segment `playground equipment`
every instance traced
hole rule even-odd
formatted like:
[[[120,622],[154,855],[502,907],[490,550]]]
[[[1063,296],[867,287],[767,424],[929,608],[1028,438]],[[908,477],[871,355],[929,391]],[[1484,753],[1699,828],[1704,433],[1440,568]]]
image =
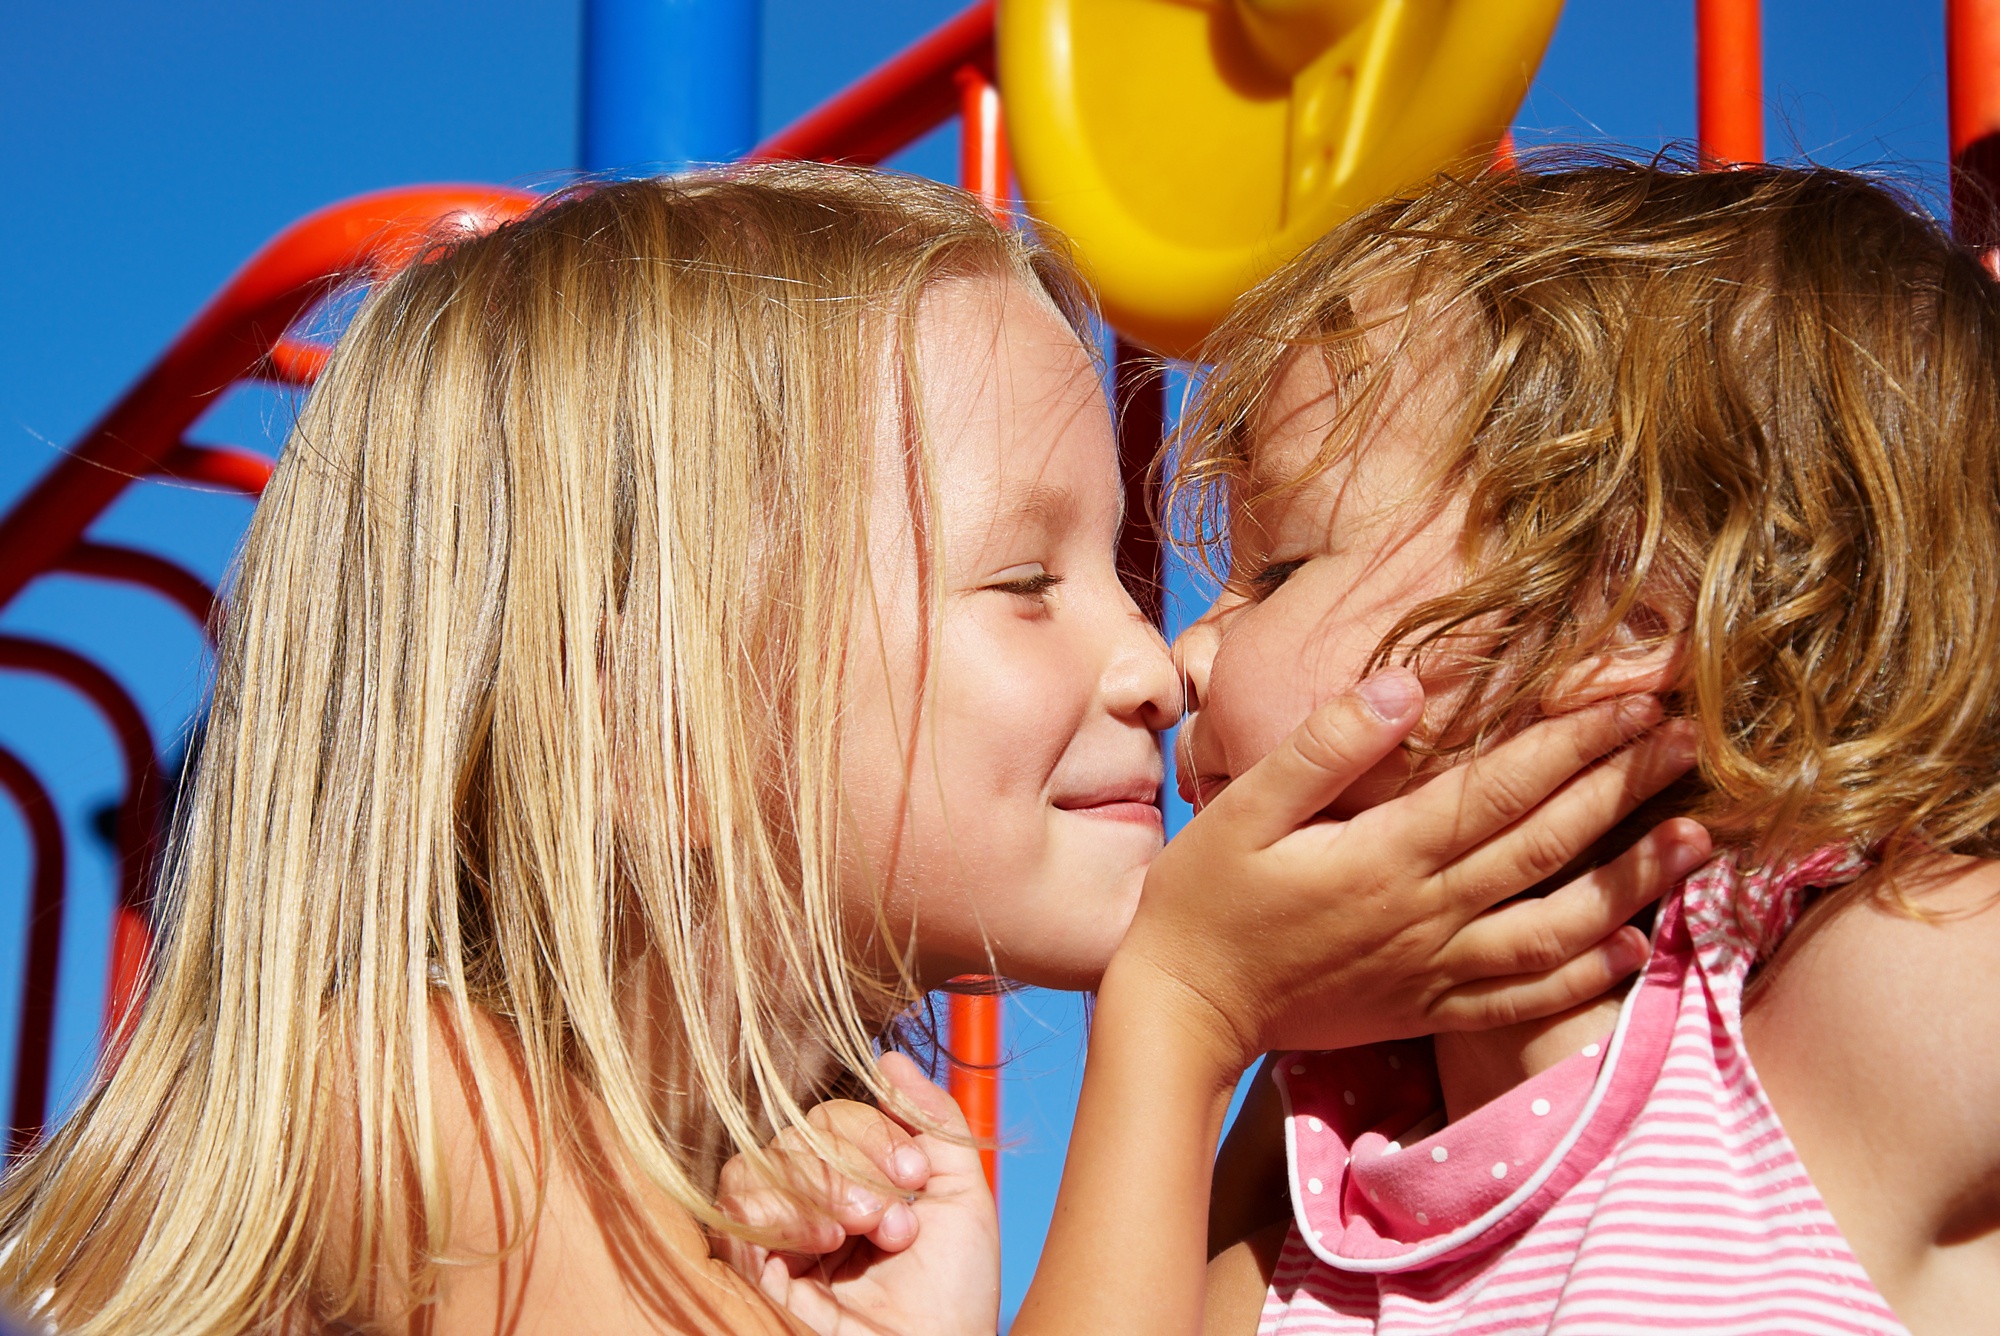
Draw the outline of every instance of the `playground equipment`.
[[[1363,199],[1362,182],[1388,190],[1497,141],[1553,25],[1558,0],[1213,0],[1207,7],[1156,0],[1010,0],[1002,15],[997,89],[994,5],[978,4],[753,151],[750,156],[878,163],[956,115],[964,122],[963,182],[998,209],[1009,199],[1003,91],[1033,211],[1075,233],[1087,264],[1108,284],[1145,276],[1115,252],[1174,205],[1185,233],[1165,239],[1194,258],[1162,260],[1161,276],[1232,272],[1239,284]],[[90,541],[89,527],[135,479],[164,478],[256,495],[270,474],[269,460],[246,451],[189,445],[181,437],[219,393],[240,380],[310,386],[328,352],[289,331],[345,278],[394,268],[441,227],[488,227],[531,206],[531,195],[483,187],[443,186],[384,192],[335,205],[285,230],[245,266],[144,375],[0,521],[0,609],[36,578],[59,572],[122,581],[155,591],[205,623],[214,593],[193,574],[152,554]],[[127,770],[119,823],[119,894],[105,1032],[112,1039],[142,983],[150,933],[146,903],[158,838],[159,757],[146,720],[123,687],[103,669],[59,646],[0,636],[0,669],[43,674],[88,698],[118,735]],[[0,781],[25,817],[33,850],[27,960],[14,1096],[3,1152],[13,1154],[38,1134],[46,1113],[66,862],[64,834],[46,790],[20,759],[0,749]],[[2000,159],[2000,0],[1949,0],[1954,216],[1962,237],[1985,248],[2000,240],[1993,209]],[[1719,165],[1762,158],[1757,0],[1697,0],[1700,129],[1704,156]],[[1166,415],[1159,381],[1134,343],[1119,339],[1115,369],[1130,517],[1121,541],[1121,566],[1142,601],[1159,615],[1160,549],[1150,525],[1147,471]],[[953,1088],[982,1138],[998,1134],[999,1007],[992,996],[956,996],[952,1009]],[[1178,350],[1215,315],[1219,280],[1209,274],[1168,302],[1118,286],[1109,308],[1121,331]],[[1192,168],[1219,141],[1243,157],[1236,179],[1259,182],[1262,194],[1246,205]],[[1220,49],[1254,65],[1201,65],[1188,36],[1203,23],[1237,35]],[[1326,116],[1311,138],[1320,174],[1304,183],[1311,157],[1287,137],[1318,89]],[[1129,193],[1080,202],[1065,195],[1065,170]],[[1501,43],[1498,71],[1481,69],[1468,53],[1481,33]],[[1463,105],[1443,107],[1439,71],[1462,72]],[[1120,125],[1111,88],[1129,91],[1132,114]],[[1177,77],[1205,90],[1208,105],[1174,91]],[[1108,175],[1097,162],[1105,153],[1135,155]],[[1417,24],[1425,15],[1457,25],[1427,36]],[[1266,143],[1229,143],[1228,134],[1264,133]],[[1113,70],[1108,51],[1143,80]],[[1135,185],[1137,163],[1159,174]],[[1334,68],[1352,55],[1352,77]]]
[[[126,582],[168,597],[206,626],[215,592],[190,572],[153,554],[90,542],[85,531],[128,487],[145,478],[167,478],[256,495],[270,475],[270,461],[248,451],[191,445],[181,438],[220,393],[241,380],[308,386],[325,363],[327,348],[287,337],[288,329],[343,280],[404,264],[424,240],[452,227],[482,228],[527,209],[534,197],[520,192],[477,186],[433,186],[370,194],[326,209],[290,227],[251,259],[136,383],[0,521],[0,609],[39,576],[58,572]],[[151,938],[147,901],[158,852],[160,780],[158,752],[145,718],[124,687],[98,666],[57,645],[0,636],[0,667],[51,677],[84,695],[111,726],[121,745],[126,772],[117,825],[119,878],[104,1032],[113,1041],[141,990]],[[29,819],[33,864],[28,959],[7,1153],[16,1153],[39,1133],[46,1111],[63,909],[64,840],[46,792],[18,758],[0,752],[0,778]]]
[[[1032,209],[1075,241],[1113,325],[1166,355],[1186,356],[1241,293],[1355,210],[1452,164],[1490,159],[1524,97],[1561,9],[1561,0],[1228,0],[1205,6],[1173,0],[1013,0],[1001,10],[998,49],[1023,197]]]

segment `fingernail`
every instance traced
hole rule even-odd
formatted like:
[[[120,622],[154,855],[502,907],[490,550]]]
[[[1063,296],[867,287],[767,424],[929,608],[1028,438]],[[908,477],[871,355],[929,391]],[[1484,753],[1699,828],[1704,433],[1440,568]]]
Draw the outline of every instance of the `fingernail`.
[[[881,1209],[883,1205],[882,1198],[869,1190],[856,1186],[852,1186],[847,1190],[846,1199],[850,1208],[858,1212],[872,1213]]]
[[[1422,695],[1421,685],[1415,675],[1405,668],[1391,667],[1379,671],[1363,681],[1356,687],[1356,694],[1381,721],[1386,722],[1400,722]]]
[[[1677,880],[1701,864],[1705,859],[1707,851],[1700,845],[1677,841],[1666,852],[1662,860],[1668,876]]]
[[[883,1217],[879,1232],[884,1241],[899,1242],[913,1237],[917,1229],[917,1219],[910,1207],[899,1202],[891,1206]]]
[[[1609,954],[1610,963],[1613,970],[1620,975],[1639,968],[1646,960],[1650,952],[1649,944],[1643,934],[1628,926],[1620,930],[1611,944]]]
[[[927,1157],[915,1147],[903,1146],[896,1150],[892,1158],[893,1173],[899,1182],[915,1185],[927,1179],[929,1169]]]

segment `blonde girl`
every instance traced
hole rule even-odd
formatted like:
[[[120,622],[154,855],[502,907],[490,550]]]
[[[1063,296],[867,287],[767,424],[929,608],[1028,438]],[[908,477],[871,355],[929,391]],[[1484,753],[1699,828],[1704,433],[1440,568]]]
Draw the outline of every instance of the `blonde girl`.
[[[308,402],[250,531],[233,585],[206,745],[166,873],[161,957],[129,1047],[74,1116],[0,1185],[0,1294],[61,1332],[783,1331],[791,1320],[708,1256],[720,1162],[762,1163],[771,1135],[827,1145],[804,1106],[841,1087],[888,1101],[934,1138],[908,1067],[874,1061],[924,991],[968,970],[1075,988],[1098,981],[1159,848],[1157,733],[1179,715],[1179,685],[1162,643],[1115,578],[1120,481],[1097,369],[1079,337],[1086,294],[1057,251],[996,225],[957,191],[862,172],[784,167],[574,189],[490,236],[441,240],[369,297]],[[1645,894],[1564,918],[1557,936],[1581,961],[1537,982],[1526,1006],[1565,1005],[1601,989],[1636,957],[1598,944]],[[916,1206],[879,1210],[869,1229],[889,1253],[923,1221],[992,1214],[975,1172],[924,1177]],[[993,1329],[991,1281],[960,1288],[970,1330]],[[1505,971],[1491,951],[1432,974],[1448,985]],[[1563,775],[1637,728],[1601,723]],[[1565,827],[1592,836],[1615,817],[1615,794]],[[1337,877],[1292,876],[1286,894],[1338,893]]]
[[[914,962],[841,898],[840,673],[869,572],[867,509],[888,340],[929,284],[987,274],[1080,317],[1083,291],[1057,255],[992,225],[963,195],[905,180],[803,168],[581,187],[484,238],[448,237],[369,297],[302,412],[237,564],[203,755],[166,874],[162,954],[128,1053],[72,1119],[5,1181],[0,1287],[68,1332],[230,1332],[288,1328],[477,1329],[459,1310],[515,1320],[558,1306],[579,1324],[648,1320],[696,1330],[779,1329],[777,1317],[708,1269],[702,1235],[721,1158],[800,1118],[800,1101],[843,1075],[871,1084],[876,1037],[921,994]],[[601,1225],[613,1286],[563,1230],[524,1242],[523,1223],[580,1211]],[[511,1274],[473,1282],[465,1258],[513,1249]],[[1171,712],[1172,676],[1162,657],[1143,693]]]

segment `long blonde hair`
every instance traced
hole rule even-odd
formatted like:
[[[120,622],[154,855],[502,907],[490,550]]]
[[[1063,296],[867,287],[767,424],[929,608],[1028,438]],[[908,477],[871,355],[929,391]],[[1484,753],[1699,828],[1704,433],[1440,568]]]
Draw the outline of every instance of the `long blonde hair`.
[[[1344,411],[1308,473],[1361,446],[1396,354],[1446,328],[1468,389],[1459,421],[1444,424],[1437,481],[1467,496],[1466,584],[1411,611],[1380,643],[1377,662],[1483,642],[1465,717],[1440,730],[1448,752],[1523,721],[1563,673],[1625,631],[1665,632],[1684,619],[1686,654],[1670,707],[1701,727],[1699,778],[1678,799],[1724,841],[1775,859],[1837,840],[1893,857],[1922,848],[2000,856],[2000,286],[1933,221],[1879,182],[1829,169],[1764,167],[1721,172],[1566,154],[1525,159],[1520,170],[1451,178],[1357,214],[1239,304],[1205,351],[1216,366],[1189,421],[1173,509],[1180,534],[1214,553],[1233,499],[1298,484],[1254,467],[1256,410],[1301,349],[1329,357]]]
[[[408,1246],[408,1302],[418,1302],[446,1246],[449,1216],[427,1070],[435,1014],[460,1035],[502,1021],[539,1135],[559,1151],[577,1131],[574,1090],[588,1091],[622,1156],[650,1188],[714,1225],[713,1175],[728,1152],[755,1149],[834,1074],[873,1083],[872,1045],[916,997],[909,973],[881,967],[907,944],[861,943],[839,896],[843,812],[837,761],[844,656],[867,583],[867,508],[878,414],[913,414],[910,332],[923,286],[946,275],[990,274],[1030,283],[1077,316],[1084,291],[1060,255],[996,224],[969,196],[924,182],[829,168],[774,166],[685,178],[582,185],[486,237],[444,239],[369,296],[309,398],[251,526],[232,587],[205,745],[163,883],[164,931],[149,996],[125,1054],[72,1117],[0,1187],[0,1291],[78,1332],[222,1333],[276,1325],[302,1302],[335,1319],[370,1301],[359,1278],[341,1294],[308,1294],[329,1243],[313,1205],[346,1154],[359,1155],[358,1276]],[[903,344],[901,403],[878,404],[884,339]],[[494,1108],[499,1074],[468,1044],[473,1107]],[[633,996],[650,989],[665,1037],[633,1034]]]

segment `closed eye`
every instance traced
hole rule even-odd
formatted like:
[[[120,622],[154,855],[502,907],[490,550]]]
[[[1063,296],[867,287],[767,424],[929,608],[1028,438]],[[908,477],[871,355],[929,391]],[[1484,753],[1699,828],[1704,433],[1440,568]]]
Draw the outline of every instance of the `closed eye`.
[[[1268,564],[1252,574],[1246,582],[1251,592],[1259,599],[1265,598],[1276,592],[1287,580],[1308,562],[1302,558]]]
[[[1018,574],[1011,571],[1001,573],[1011,578],[996,580],[982,587],[1020,597],[1041,600],[1063,582],[1062,576],[1049,572],[1038,564],[1016,569]]]

